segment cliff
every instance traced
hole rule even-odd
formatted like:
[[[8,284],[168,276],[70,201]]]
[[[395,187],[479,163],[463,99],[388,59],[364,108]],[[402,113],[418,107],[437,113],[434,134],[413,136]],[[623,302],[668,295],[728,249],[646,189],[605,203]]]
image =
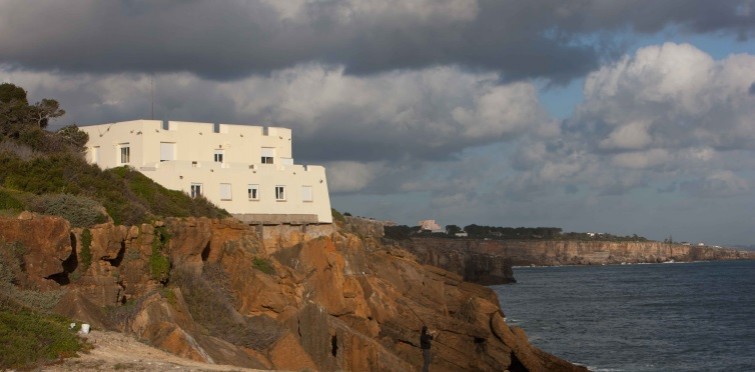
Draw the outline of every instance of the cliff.
[[[694,246],[656,242],[567,241],[523,241],[468,239],[453,239],[422,237],[400,241],[401,245],[416,255],[420,262],[437,266],[463,275],[464,279],[485,285],[502,284],[512,281],[511,266],[592,265],[632,263],[657,263],[670,261],[683,262],[718,260],[755,259],[755,252],[705,246]]]
[[[441,269],[417,263],[414,256],[399,246],[381,244],[378,240],[347,233],[331,225],[309,226],[251,227],[234,221],[199,218],[174,219],[138,226],[98,225],[90,229],[72,229],[63,219],[24,214],[22,219],[0,219],[0,236],[25,248],[21,257],[24,277],[15,282],[28,288],[63,291],[55,311],[98,327],[131,334],[156,347],[192,360],[260,369],[301,370],[405,371],[418,369],[422,362],[418,334],[423,323],[440,332],[433,343],[433,371],[475,370],[480,371],[567,371],[586,370],[530,346],[523,331],[506,324],[496,296],[490,289],[463,281],[461,276]]]
[[[462,275],[464,280],[483,285],[507,284],[516,282],[512,269],[513,263],[512,258],[490,249],[491,241],[475,239],[457,239],[427,238],[423,237],[400,241],[400,245],[415,255],[418,261],[424,264],[431,265]]]

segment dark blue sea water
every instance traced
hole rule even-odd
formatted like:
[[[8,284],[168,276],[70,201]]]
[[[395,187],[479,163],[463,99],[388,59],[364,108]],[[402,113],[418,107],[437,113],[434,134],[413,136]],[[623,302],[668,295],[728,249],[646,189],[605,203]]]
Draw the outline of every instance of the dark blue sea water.
[[[514,274],[519,283],[492,287],[497,293],[509,324],[521,327],[527,332],[533,344],[546,351],[596,371],[755,371],[755,261],[710,262],[640,265],[515,268]]]

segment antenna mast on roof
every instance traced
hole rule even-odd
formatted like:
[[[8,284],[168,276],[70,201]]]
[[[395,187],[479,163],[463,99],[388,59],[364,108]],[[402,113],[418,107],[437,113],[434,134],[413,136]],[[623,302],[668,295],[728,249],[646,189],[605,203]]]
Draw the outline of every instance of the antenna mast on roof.
[[[150,90],[151,96],[151,114],[150,119],[153,120],[154,118],[154,73],[151,77],[151,92]]]

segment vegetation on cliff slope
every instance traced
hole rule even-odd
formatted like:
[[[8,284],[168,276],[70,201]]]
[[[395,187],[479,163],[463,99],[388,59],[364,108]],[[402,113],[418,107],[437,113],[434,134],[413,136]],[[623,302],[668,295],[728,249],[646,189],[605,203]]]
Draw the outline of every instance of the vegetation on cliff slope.
[[[25,248],[16,243],[0,242],[0,369],[15,368],[27,368],[35,364],[54,361],[60,358],[73,356],[82,349],[82,343],[76,335],[68,326],[70,320],[47,312],[57,302],[60,295],[59,291],[40,292],[20,289],[14,284],[20,276],[21,266],[20,258]]]
[[[183,192],[166,189],[140,173],[128,167],[122,167],[103,171],[98,167],[87,163],[83,156],[88,136],[74,125],[67,126],[56,132],[45,131],[48,120],[62,116],[65,112],[59,109],[56,101],[46,99],[34,104],[28,104],[25,90],[12,84],[0,84],[0,210],[20,211],[26,209],[41,213],[58,215],[67,219],[75,226],[90,226],[107,220],[106,213],[118,224],[137,224],[161,217],[183,217],[194,216],[223,217],[229,215],[203,198],[191,198]]]

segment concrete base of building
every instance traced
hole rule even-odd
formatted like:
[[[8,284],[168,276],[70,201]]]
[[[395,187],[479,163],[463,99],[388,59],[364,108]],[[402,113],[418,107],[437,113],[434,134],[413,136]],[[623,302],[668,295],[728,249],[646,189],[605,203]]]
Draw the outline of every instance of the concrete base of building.
[[[256,225],[260,224],[265,225],[278,225],[282,224],[297,225],[317,224],[320,223],[316,214],[247,214],[232,214],[233,217],[247,224]]]

